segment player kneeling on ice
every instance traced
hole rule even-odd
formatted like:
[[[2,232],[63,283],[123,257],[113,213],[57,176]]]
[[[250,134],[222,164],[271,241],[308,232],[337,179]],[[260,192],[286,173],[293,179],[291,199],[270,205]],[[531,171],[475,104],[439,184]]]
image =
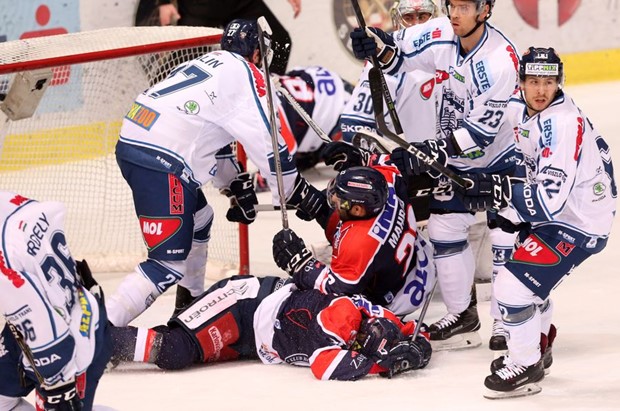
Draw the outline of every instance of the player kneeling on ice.
[[[518,236],[511,258],[498,273],[494,286],[504,326],[508,332],[508,353],[491,363],[491,374],[485,380],[488,399],[534,394],[542,389],[535,383],[543,379],[552,362],[551,348],[557,329],[551,324],[552,306],[550,292],[576,267],[606,246],[616,208],[617,191],[609,147],[584,114],[563,91],[563,64],[553,48],[530,48],[520,60],[521,97],[511,100],[507,114],[517,130],[516,144],[522,156],[515,179],[492,174],[472,174],[464,176],[474,184],[468,190],[455,189],[470,210],[493,209],[500,210],[503,229],[517,232]]]
[[[0,310],[7,322],[0,335],[0,410],[35,411],[35,407],[23,400],[31,391],[36,390],[37,411],[88,411],[92,410],[96,388],[111,355],[110,334],[102,294],[85,261],[75,263],[70,254],[63,230],[65,208],[58,202],[38,202],[13,193],[0,192],[0,221],[3,227],[0,254]]]
[[[407,186],[397,168],[389,162],[388,155],[372,156],[367,151],[343,142],[333,142],[328,144],[323,153],[326,163],[341,172],[328,186],[327,197],[333,212],[325,225],[327,238],[333,246],[331,267],[315,259],[302,240],[291,229],[282,230],[274,236],[273,245],[274,259],[278,266],[290,274],[299,289],[317,289],[325,293],[347,294],[363,294],[374,304],[386,307],[398,315],[407,315],[420,307],[436,280],[431,247],[417,231],[415,215],[407,191]]]
[[[290,281],[275,277],[234,276],[217,282],[165,326],[150,329],[133,327],[115,328],[113,336],[114,356],[116,360],[150,362],[164,369],[182,369],[194,364],[241,359],[260,358],[264,364],[288,363],[294,365],[309,366],[316,378],[324,380],[356,380],[368,374],[380,374],[387,377],[403,372],[425,367],[430,359],[432,350],[426,336],[422,333],[412,342],[411,338],[416,326],[414,322],[403,323],[389,310],[373,305],[361,296],[349,297],[323,294],[316,290],[299,291]]]

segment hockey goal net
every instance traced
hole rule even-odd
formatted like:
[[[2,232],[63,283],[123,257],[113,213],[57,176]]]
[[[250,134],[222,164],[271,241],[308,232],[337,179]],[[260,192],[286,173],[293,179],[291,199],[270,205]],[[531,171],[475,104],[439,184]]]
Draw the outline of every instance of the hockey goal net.
[[[127,271],[146,257],[146,249],[134,210],[131,192],[121,175],[115,160],[114,151],[122,120],[136,97],[151,85],[164,78],[171,69],[182,62],[219,47],[221,30],[201,27],[123,27],[0,43],[0,93],[4,100],[0,105],[0,141],[2,145],[0,156],[0,189],[16,192],[39,201],[52,200],[63,202],[67,206],[66,226],[67,240],[75,258],[86,258],[93,269],[99,271]],[[248,268],[247,227],[227,222],[225,216],[229,201],[209,184],[203,189],[216,214],[209,245],[208,276],[216,277],[230,271],[246,273]]]

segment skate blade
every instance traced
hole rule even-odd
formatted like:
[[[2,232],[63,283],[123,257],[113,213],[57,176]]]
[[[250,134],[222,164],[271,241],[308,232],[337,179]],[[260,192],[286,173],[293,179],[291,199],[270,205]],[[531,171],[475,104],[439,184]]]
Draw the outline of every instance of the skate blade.
[[[438,351],[459,350],[464,349],[475,348],[482,345],[482,341],[478,332],[470,332],[456,335],[448,339],[444,340],[432,340],[430,341],[433,351]]]
[[[533,395],[540,393],[542,389],[538,384],[534,383],[530,383],[523,386],[517,389],[510,391],[497,391],[488,389],[483,393],[483,397],[489,399],[501,399],[521,397]]]

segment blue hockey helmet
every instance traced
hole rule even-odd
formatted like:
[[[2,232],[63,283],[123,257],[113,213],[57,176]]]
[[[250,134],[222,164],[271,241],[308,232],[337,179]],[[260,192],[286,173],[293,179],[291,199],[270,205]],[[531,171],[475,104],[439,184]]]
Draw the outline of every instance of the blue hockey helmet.
[[[519,77],[521,81],[525,80],[526,76],[553,77],[556,77],[561,88],[564,82],[564,77],[563,64],[559,56],[553,48],[543,48],[529,47],[528,49],[521,58],[519,66]]]
[[[236,53],[244,57],[251,57],[254,52],[259,46],[258,28],[255,20],[235,19],[226,26],[223,32],[221,40],[221,49],[224,50]]]
[[[365,218],[376,216],[383,208],[387,201],[388,195],[388,185],[386,179],[379,171],[369,167],[365,167],[357,166],[341,171],[329,185],[327,192],[327,197],[330,202],[333,195],[339,199],[339,208],[347,211],[351,209],[354,205],[358,205],[364,208],[366,214]]]

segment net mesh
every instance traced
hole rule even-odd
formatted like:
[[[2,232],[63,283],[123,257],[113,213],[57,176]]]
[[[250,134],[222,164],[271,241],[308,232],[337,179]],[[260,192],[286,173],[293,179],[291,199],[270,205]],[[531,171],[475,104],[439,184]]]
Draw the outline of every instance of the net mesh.
[[[169,47],[169,42],[182,39],[181,31],[186,32],[185,38],[202,39],[199,47],[114,58],[106,55],[106,60],[97,60],[85,63],[73,62],[73,58],[53,67],[53,77],[33,117],[14,121],[6,120],[1,123],[0,188],[42,201],[53,200],[62,202],[67,206],[66,229],[68,242],[75,258],[86,258],[95,271],[128,271],[147,255],[135,213],[130,189],[121,176],[114,154],[122,119],[137,95],[162,78],[176,65],[216,48],[221,30],[198,28],[199,35],[188,36],[186,28],[172,27],[132,27],[78,33],[0,44],[0,62],[55,61],[59,57],[104,50],[112,51],[141,44],[162,44],[163,49]],[[227,222],[225,216],[229,201],[208,184],[203,189],[216,214],[209,245],[209,270],[234,270],[239,261],[238,226]],[[0,93],[5,95],[16,73],[0,75]],[[204,44],[204,34],[217,35]],[[6,73],[6,65],[0,64],[0,72]]]

